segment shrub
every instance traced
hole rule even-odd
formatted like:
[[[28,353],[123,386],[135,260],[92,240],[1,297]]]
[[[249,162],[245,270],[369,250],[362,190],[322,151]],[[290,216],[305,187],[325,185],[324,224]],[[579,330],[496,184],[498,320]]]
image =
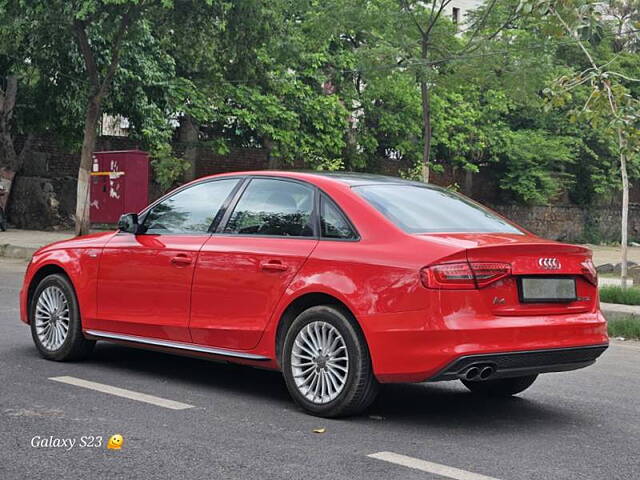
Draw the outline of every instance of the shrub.
[[[602,302],[632,305],[640,305],[640,289],[632,287],[624,289],[618,286],[604,286],[600,288],[600,298]]]
[[[610,337],[621,337],[635,339],[640,339],[640,317],[631,315],[627,316],[622,316],[609,319],[608,324],[608,332]]]

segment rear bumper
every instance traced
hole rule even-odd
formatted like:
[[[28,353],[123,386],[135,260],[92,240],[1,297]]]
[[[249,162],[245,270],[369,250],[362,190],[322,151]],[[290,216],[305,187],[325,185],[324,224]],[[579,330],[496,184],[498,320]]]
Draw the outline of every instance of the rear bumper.
[[[458,379],[468,369],[476,365],[489,365],[495,370],[490,379],[513,377],[544,373],[576,370],[593,364],[600,355],[608,348],[608,344],[556,349],[470,355],[461,357],[451,363],[429,380],[433,382]]]
[[[504,376],[570,370],[587,366],[595,361],[608,344],[606,320],[600,311],[576,314],[508,317],[464,315],[441,318],[423,311],[364,318],[362,323],[370,350],[374,373],[377,379],[382,383],[452,380],[459,367],[471,359],[476,362],[480,357],[493,361]],[[430,316],[428,322],[424,321],[425,316]]]

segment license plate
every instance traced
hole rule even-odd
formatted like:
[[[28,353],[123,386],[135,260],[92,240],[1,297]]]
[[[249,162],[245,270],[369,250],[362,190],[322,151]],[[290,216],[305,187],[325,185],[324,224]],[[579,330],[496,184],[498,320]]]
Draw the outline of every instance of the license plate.
[[[577,299],[575,278],[525,277],[520,278],[520,295],[522,303],[532,303],[571,302]]]

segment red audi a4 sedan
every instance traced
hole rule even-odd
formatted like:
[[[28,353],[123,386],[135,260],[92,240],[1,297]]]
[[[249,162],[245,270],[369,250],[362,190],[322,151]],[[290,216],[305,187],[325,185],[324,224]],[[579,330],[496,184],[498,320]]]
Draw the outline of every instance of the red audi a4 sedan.
[[[572,370],[588,366],[607,348],[606,322],[599,308],[596,272],[588,248],[541,239],[469,199],[442,188],[395,178],[362,174],[259,171],[218,175],[200,179],[169,193],[140,213],[123,215],[117,231],[84,236],[46,246],[35,253],[29,265],[21,294],[21,321],[30,324],[34,343],[44,358],[60,361],[84,358],[100,340],[281,370],[292,398],[311,414],[332,417],[359,413],[373,401],[381,383],[461,380],[471,391],[488,395],[514,395],[529,387],[540,373]]]

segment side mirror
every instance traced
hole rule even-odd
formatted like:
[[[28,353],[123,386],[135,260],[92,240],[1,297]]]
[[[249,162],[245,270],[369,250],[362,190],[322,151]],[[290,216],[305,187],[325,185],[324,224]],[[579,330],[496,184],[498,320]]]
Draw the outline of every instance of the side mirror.
[[[138,222],[138,215],[135,213],[128,213],[122,215],[119,220],[118,225],[119,231],[127,233],[136,234],[140,233],[140,226]]]

